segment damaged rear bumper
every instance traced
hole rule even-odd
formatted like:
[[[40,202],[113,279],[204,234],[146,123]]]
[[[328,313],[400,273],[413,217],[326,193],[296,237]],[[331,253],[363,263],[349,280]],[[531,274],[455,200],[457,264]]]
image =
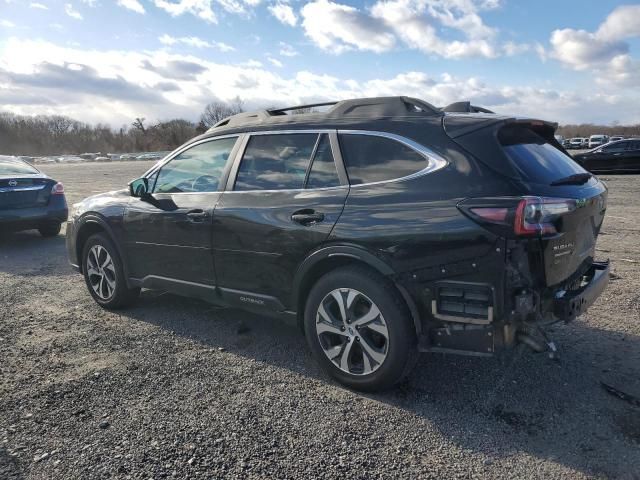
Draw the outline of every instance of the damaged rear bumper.
[[[594,262],[589,271],[584,275],[587,280],[578,290],[568,292],[564,291],[558,292],[554,301],[553,308],[554,315],[559,319],[568,322],[574,319],[585,311],[592,305],[605,289],[609,283],[610,271],[610,265],[608,261],[606,262]]]

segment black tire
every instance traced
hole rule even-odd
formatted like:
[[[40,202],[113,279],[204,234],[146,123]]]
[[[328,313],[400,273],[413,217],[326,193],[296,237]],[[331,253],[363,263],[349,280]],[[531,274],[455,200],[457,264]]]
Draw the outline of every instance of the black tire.
[[[304,315],[305,336],[314,356],[326,372],[341,383],[356,390],[367,391],[378,391],[390,388],[402,381],[411,371],[415,365],[418,356],[416,335],[410,313],[404,300],[389,280],[367,268],[355,266],[342,268],[331,272],[320,278],[310,291],[306,304]],[[359,355],[363,360],[361,374],[355,374],[345,371],[329,359],[321,343],[326,343],[317,332],[317,323],[320,316],[319,310],[321,302],[331,302],[330,294],[339,288],[343,295],[348,295],[349,289],[357,290],[381,312],[382,321],[386,326],[387,337],[383,337],[387,356],[368,374],[364,368],[364,348],[360,337],[351,337],[352,342],[355,338],[358,342],[351,347],[361,349],[350,355]],[[340,349],[344,356],[346,342],[350,340],[345,338],[344,343],[334,342],[333,349]],[[342,340],[337,334],[329,333],[334,339]],[[369,357],[369,370],[371,366],[373,357]],[[347,312],[347,322],[352,314]]]
[[[90,294],[96,302],[102,307],[106,309],[117,309],[133,304],[139,296],[140,288],[128,288],[121,259],[116,248],[107,236],[99,233],[88,238],[83,248],[82,257],[82,268],[86,285]],[[115,282],[115,286],[112,290],[112,294],[101,297],[94,289],[92,285],[92,278],[95,282],[95,277],[91,277],[89,273],[89,256],[92,251],[92,248],[96,246],[105,250],[111,259],[114,268],[108,270],[111,280]]]
[[[56,236],[60,233],[61,229],[61,223],[55,222],[44,224],[38,228],[39,233],[44,237],[52,237]]]

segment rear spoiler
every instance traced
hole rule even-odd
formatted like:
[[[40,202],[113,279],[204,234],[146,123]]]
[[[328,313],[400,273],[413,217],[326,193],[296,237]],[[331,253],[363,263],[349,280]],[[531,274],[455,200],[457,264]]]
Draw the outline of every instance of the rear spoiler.
[[[528,125],[536,131],[544,134],[547,139],[549,134],[553,136],[558,127],[558,123],[533,118],[500,116],[493,114],[485,114],[468,115],[451,113],[447,113],[443,119],[443,126],[448,136],[454,139],[482,129],[493,127],[492,129],[496,131],[509,124],[517,124]]]
[[[506,126],[519,125],[533,130],[545,139],[550,144],[565,154],[570,156],[554,136],[558,123],[529,118],[500,116],[493,114],[444,113],[443,126],[447,135],[469,152],[473,152],[474,156],[497,171],[514,178],[518,178],[518,173],[505,155],[498,138],[499,131]]]

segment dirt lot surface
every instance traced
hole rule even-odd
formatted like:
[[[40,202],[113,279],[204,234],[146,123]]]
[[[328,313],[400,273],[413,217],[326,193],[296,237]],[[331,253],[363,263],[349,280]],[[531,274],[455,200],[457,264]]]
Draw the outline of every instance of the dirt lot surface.
[[[611,478],[640,479],[640,406],[605,391],[602,381],[640,399],[640,176],[607,176],[610,193],[608,216],[598,246],[600,258],[612,258],[615,273],[608,289],[588,313],[570,325],[556,326],[553,336],[562,349],[560,363],[524,351],[491,359],[424,355],[409,382],[392,392],[370,395],[357,394],[332,382],[320,371],[297,330],[273,320],[156,292],[144,292],[136,307],[117,313],[105,312],[92,301],[81,278],[67,266],[63,236],[43,240],[35,231],[0,236],[0,479],[176,478]],[[148,163],[49,165],[42,169],[65,183],[71,203],[93,193],[121,187],[148,168]]]

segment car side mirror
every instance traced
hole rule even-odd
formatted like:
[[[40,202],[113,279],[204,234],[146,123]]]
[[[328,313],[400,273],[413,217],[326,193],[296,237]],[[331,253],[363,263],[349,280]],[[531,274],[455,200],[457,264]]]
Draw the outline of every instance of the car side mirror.
[[[130,195],[134,197],[141,198],[145,198],[150,196],[149,188],[148,179],[144,177],[133,180],[129,183],[129,187]]]

